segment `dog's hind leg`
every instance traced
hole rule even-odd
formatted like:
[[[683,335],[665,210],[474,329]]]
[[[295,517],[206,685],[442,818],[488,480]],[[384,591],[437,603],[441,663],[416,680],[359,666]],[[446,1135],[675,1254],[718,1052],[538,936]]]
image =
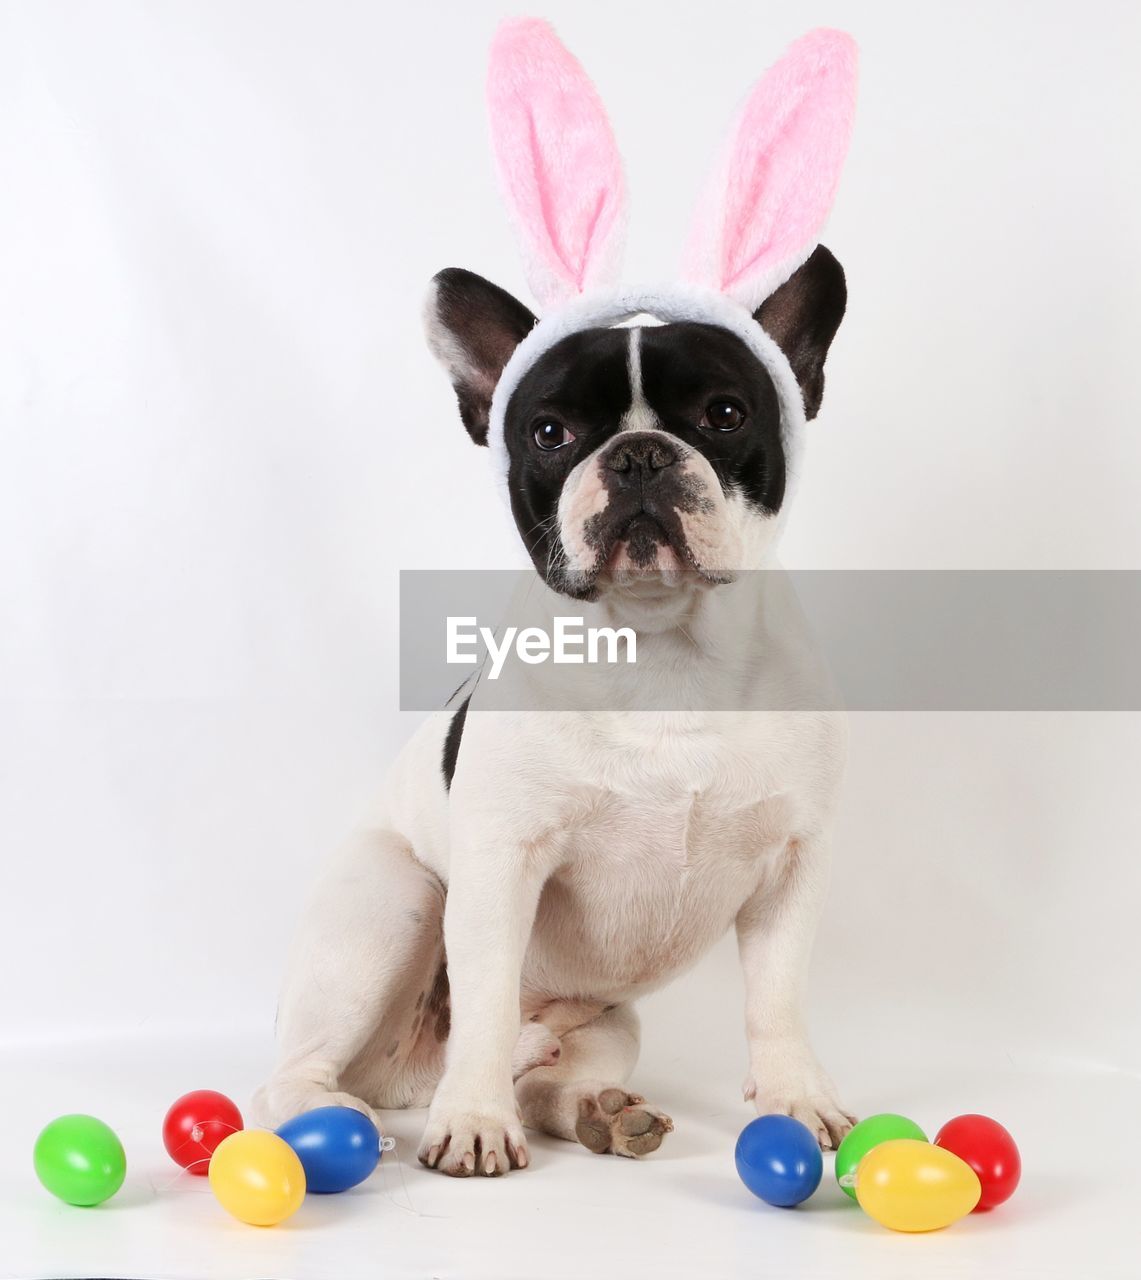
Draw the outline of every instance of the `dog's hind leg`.
[[[629,1005],[615,1005],[561,1035],[561,1053],[556,1065],[535,1067],[516,1082],[516,1095],[524,1125],[572,1141],[580,1141],[592,1151],[640,1157],[657,1149],[673,1125],[671,1118],[623,1086],[636,1061],[639,1047],[639,1028],[636,1014]],[[539,1016],[541,1021],[557,1030],[560,1010],[557,1006]]]
[[[419,1101],[412,1091],[432,1088],[441,1063],[447,1028],[447,987],[443,967],[442,918],[445,892],[436,876],[416,860],[407,841],[388,829],[359,832],[341,851],[319,883],[293,947],[278,1016],[278,1061],[271,1077],[254,1098],[254,1114],[259,1123],[275,1126],[296,1114],[323,1105],[346,1105],[372,1115],[374,1107],[396,1107]]]

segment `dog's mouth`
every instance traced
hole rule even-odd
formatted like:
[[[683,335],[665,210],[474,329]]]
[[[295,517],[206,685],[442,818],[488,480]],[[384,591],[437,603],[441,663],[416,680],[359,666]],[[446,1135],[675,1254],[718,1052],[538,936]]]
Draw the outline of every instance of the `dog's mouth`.
[[[642,503],[633,512],[619,513],[609,510],[604,515],[610,519],[597,520],[586,536],[597,552],[594,565],[584,576],[583,585],[594,591],[609,582],[627,583],[643,579],[659,581],[668,586],[680,585],[695,578],[708,585],[715,585],[729,581],[732,576],[701,564],[694,554],[683,531],[678,513],[673,508],[663,509],[657,504]]]
[[[682,568],[682,553],[674,546],[669,533],[658,518],[649,511],[641,510],[625,526],[613,534],[609,551],[600,555],[603,570],[669,570]]]

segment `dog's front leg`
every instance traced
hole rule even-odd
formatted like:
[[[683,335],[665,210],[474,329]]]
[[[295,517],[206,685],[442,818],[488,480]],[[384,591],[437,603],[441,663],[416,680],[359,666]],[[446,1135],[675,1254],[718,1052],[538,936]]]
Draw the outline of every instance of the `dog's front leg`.
[[[528,1153],[517,1108],[512,1075],[512,1052],[520,1031],[520,975],[541,889],[551,869],[541,846],[464,805],[462,823],[452,820],[453,839],[444,926],[451,1004],[451,1021],[444,1072],[434,1096],[419,1152],[421,1162],[454,1176],[497,1175],[528,1164]]]
[[[836,1146],[855,1121],[837,1101],[835,1087],[816,1059],[806,1036],[800,1013],[800,995],[829,875],[830,835],[823,831],[789,841],[779,883],[766,883],[738,912],[736,927],[746,989],[746,1027],[751,1068],[744,1085],[746,1099],[754,1098],[758,1114],[779,1113],[792,1115],[811,1129],[823,1147]]]

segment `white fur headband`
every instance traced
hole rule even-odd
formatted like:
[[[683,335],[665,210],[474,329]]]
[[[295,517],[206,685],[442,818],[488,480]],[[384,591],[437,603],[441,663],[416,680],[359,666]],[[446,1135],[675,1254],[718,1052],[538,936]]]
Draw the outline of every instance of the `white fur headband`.
[[[752,314],[810,256],[831,207],[850,138],[855,106],[857,52],[850,35],[822,28],[802,36],[751,89],[730,130],[727,142],[699,200],[682,269],[682,283],[647,289],[618,288],[628,217],[622,161],[598,93],[580,65],[542,19],[518,19],[502,24],[492,44],[487,90],[493,147],[501,184],[523,252],[528,283],[544,311],[538,324],[517,348],[499,380],[491,405],[488,442],[503,476],[508,470],[503,418],[511,394],[538,357],[570,333],[647,314],[662,320],[702,320],[735,332],[758,357],[777,385],[790,477],[796,473],[805,416],[800,390],[787,359]]]

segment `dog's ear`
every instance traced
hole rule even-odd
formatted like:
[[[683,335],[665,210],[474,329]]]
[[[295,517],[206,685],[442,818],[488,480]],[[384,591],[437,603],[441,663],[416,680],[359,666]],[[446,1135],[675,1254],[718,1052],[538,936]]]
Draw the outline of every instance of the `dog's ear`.
[[[825,358],[845,312],[847,293],[843,268],[831,252],[821,244],[794,273],[764,301],[754,314],[755,318],[786,355],[801,388],[807,420],[814,419],[823,397]]]
[[[432,281],[425,307],[425,323],[429,347],[448,372],[457,395],[461,417],[472,439],[479,445],[487,445],[491,398],[504,368],[515,349],[535,325],[535,316],[510,294],[480,276],[460,268],[449,268],[438,273]]]

